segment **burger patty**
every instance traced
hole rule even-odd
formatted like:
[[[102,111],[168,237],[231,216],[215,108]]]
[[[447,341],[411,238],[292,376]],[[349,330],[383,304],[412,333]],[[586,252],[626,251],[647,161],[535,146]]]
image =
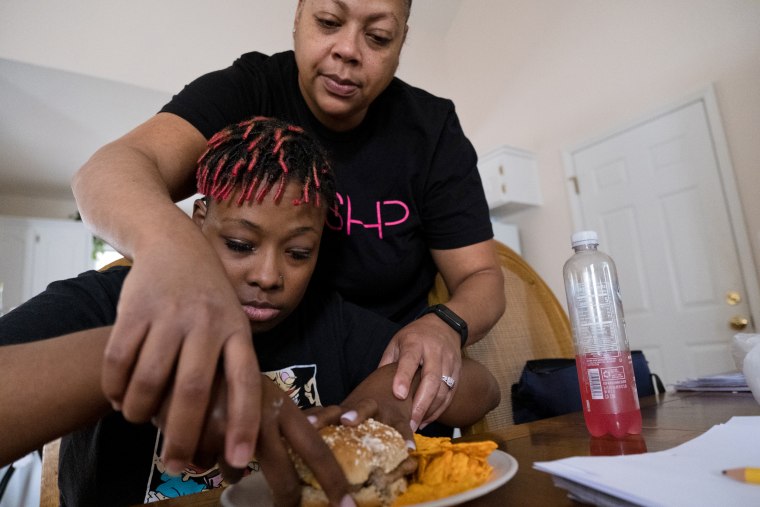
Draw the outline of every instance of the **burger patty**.
[[[417,468],[417,462],[416,458],[410,456],[403,461],[393,470],[386,474],[380,467],[376,468],[370,475],[367,481],[367,485],[372,485],[379,491],[386,491],[390,485],[397,481],[398,479],[405,478],[415,472]],[[357,485],[357,489],[362,487],[361,485]]]

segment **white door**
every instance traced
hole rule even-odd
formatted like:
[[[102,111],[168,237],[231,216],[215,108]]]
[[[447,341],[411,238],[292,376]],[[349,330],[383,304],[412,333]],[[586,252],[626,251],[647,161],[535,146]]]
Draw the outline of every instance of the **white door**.
[[[600,249],[610,254],[617,264],[629,340],[632,348],[643,350],[653,370],[667,383],[692,377],[735,369],[729,350],[731,337],[739,331],[729,323],[736,315],[750,319],[747,291],[726,196],[737,195],[727,191],[720,171],[704,100],[699,98],[568,153],[569,172],[577,180],[576,211],[576,229],[596,229],[600,236]],[[743,331],[751,331],[751,323]]]
[[[30,297],[40,293],[53,281],[74,277],[83,272],[94,268],[94,262],[92,258],[93,244],[92,236],[82,222],[55,220],[33,220],[31,230],[35,244],[32,251],[31,288]]]

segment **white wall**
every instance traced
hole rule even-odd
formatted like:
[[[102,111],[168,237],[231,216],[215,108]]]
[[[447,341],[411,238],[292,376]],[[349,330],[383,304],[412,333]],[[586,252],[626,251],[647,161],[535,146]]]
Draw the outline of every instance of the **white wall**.
[[[240,54],[254,50],[269,54],[292,48],[292,27],[297,0],[160,0],[133,0],[129,2],[106,2],[99,0],[71,0],[64,2],[56,0],[1,0],[0,5],[0,57],[119,81],[155,90],[174,92],[202,73],[228,66]],[[402,59],[400,75],[425,76],[429,82],[440,78],[444,62],[440,51],[451,17],[461,3],[457,0],[416,0],[411,18],[412,27]]]
[[[537,154],[544,206],[510,217],[522,227],[522,252],[557,294],[562,294],[561,267],[570,250],[568,244],[572,228],[560,151],[681,98],[710,82],[714,82],[756,262],[760,273],[760,137],[760,1],[748,0],[414,0],[409,40],[403,55],[399,75],[411,83],[455,100],[464,128],[481,154],[503,143],[532,151]],[[253,49],[270,52],[291,47],[291,26],[296,0],[178,0],[114,2],[91,0],[3,0],[0,4],[0,56],[121,81],[157,90],[174,91],[199,74],[226,65],[241,53]]]
[[[506,143],[537,153],[544,206],[509,218],[520,225],[523,253],[559,296],[564,293],[560,269],[571,252],[569,242],[572,226],[561,151],[679,99],[711,82],[715,87],[757,269],[760,273],[760,66],[760,2],[753,0],[545,0],[533,1],[463,0],[445,46],[448,68],[445,93],[455,98],[464,127],[480,152]]]

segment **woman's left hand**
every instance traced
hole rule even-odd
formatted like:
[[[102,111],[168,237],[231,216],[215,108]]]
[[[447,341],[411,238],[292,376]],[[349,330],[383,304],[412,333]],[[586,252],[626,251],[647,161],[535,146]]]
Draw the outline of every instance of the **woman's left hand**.
[[[398,361],[398,366],[393,381],[393,393],[399,399],[406,399],[413,378],[419,367],[422,367],[421,380],[414,397],[412,406],[411,423],[413,431],[435,420],[451,403],[456,384],[451,389],[442,379],[443,375],[459,380],[462,361],[460,348],[461,340],[459,335],[436,315],[428,314],[410,323],[395,334],[386,349],[380,362],[380,367]]]

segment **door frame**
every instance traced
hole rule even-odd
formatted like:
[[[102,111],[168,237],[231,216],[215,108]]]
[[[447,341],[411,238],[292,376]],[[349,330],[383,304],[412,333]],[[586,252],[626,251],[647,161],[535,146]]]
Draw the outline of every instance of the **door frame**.
[[[585,227],[580,201],[577,191],[576,171],[573,161],[573,154],[607,139],[666,115],[691,104],[701,102],[704,108],[712,140],[724,197],[732,229],[732,233],[737,250],[741,274],[745,287],[747,300],[752,320],[752,326],[756,331],[760,325],[760,287],[751,249],[749,238],[725,135],[722,125],[714,87],[712,83],[705,87],[681,99],[659,108],[634,120],[622,124],[587,140],[562,150],[563,163],[566,176],[566,189],[569,200],[574,230],[581,230]]]

